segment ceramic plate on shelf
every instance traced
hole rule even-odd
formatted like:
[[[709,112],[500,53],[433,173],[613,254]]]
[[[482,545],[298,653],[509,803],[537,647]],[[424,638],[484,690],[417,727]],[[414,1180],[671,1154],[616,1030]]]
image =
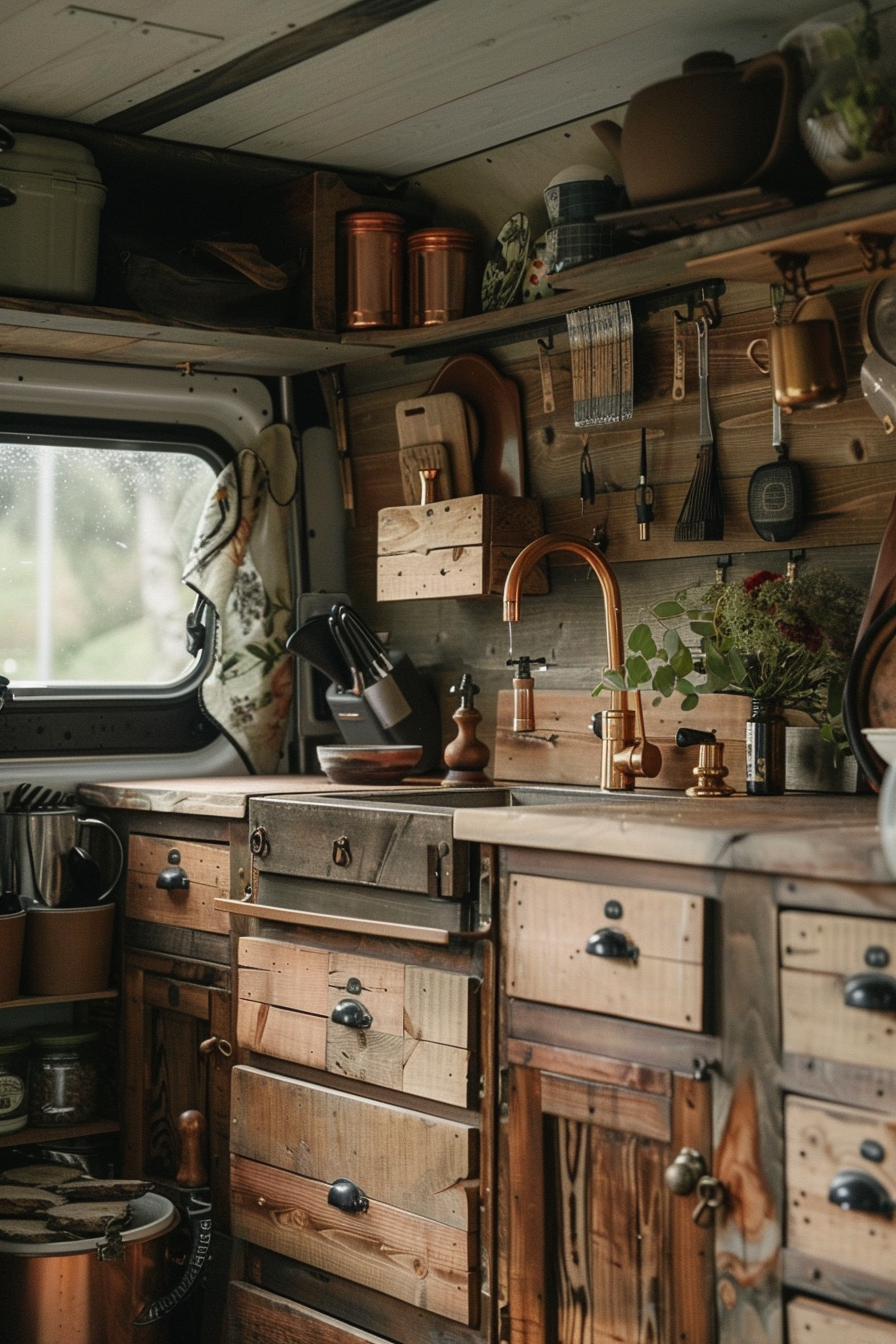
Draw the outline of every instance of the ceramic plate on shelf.
[[[523,279],[522,288],[522,298],[524,303],[551,296],[555,293],[549,283],[551,271],[546,255],[546,234],[542,234],[533,244]]]
[[[481,299],[483,312],[495,311],[511,306],[516,300],[530,256],[531,230],[527,216],[520,211],[509,218],[497,236],[493,258],[486,264],[482,284]]]

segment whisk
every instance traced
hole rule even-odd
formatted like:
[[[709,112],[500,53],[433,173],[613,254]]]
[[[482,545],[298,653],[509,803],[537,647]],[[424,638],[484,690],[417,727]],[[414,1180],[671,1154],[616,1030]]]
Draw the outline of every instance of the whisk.
[[[724,504],[710,417],[708,385],[708,344],[709,320],[702,316],[696,319],[699,387],[699,435],[700,443],[693,477],[674,531],[674,541],[679,542],[697,542],[722,539],[724,534]]]

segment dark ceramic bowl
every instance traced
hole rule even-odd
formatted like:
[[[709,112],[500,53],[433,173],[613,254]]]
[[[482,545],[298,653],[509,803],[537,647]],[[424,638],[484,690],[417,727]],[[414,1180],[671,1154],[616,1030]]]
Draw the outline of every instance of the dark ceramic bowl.
[[[420,761],[423,753],[422,745],[375,745],[368,746],[346,745],[318,746],[317,751],[318,759],[324,772],[331,781],[340,784],[394,784],[404,779]]]

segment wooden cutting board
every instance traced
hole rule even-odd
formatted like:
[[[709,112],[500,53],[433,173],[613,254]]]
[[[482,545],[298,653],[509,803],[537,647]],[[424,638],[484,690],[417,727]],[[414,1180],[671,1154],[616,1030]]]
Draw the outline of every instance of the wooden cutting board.
[[[455,497],[464,497],[474,494],[474,482],[467,416],[463,400],[456,393],[442,393],[435,395],[400,401],[396,404],[396,420],[400,447],[405,448],[423,444],[441,443],[445,445],[450,465]]]

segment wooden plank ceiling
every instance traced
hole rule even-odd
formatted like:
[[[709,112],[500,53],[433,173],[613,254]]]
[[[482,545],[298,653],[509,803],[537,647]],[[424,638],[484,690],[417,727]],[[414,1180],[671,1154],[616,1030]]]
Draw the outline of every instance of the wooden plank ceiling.
[[[774,47],[790,27],[825,8],[818,0],[541,0],[205,0],[103,0],[103,8],[48,0],[3,0],[0,4],[0,109],[55,117],[210,147],[235,149],[299,162],[402,176],[625,103],[637,88],[677,73],[683,58],[697,50],[723,47],[740,61]]]

